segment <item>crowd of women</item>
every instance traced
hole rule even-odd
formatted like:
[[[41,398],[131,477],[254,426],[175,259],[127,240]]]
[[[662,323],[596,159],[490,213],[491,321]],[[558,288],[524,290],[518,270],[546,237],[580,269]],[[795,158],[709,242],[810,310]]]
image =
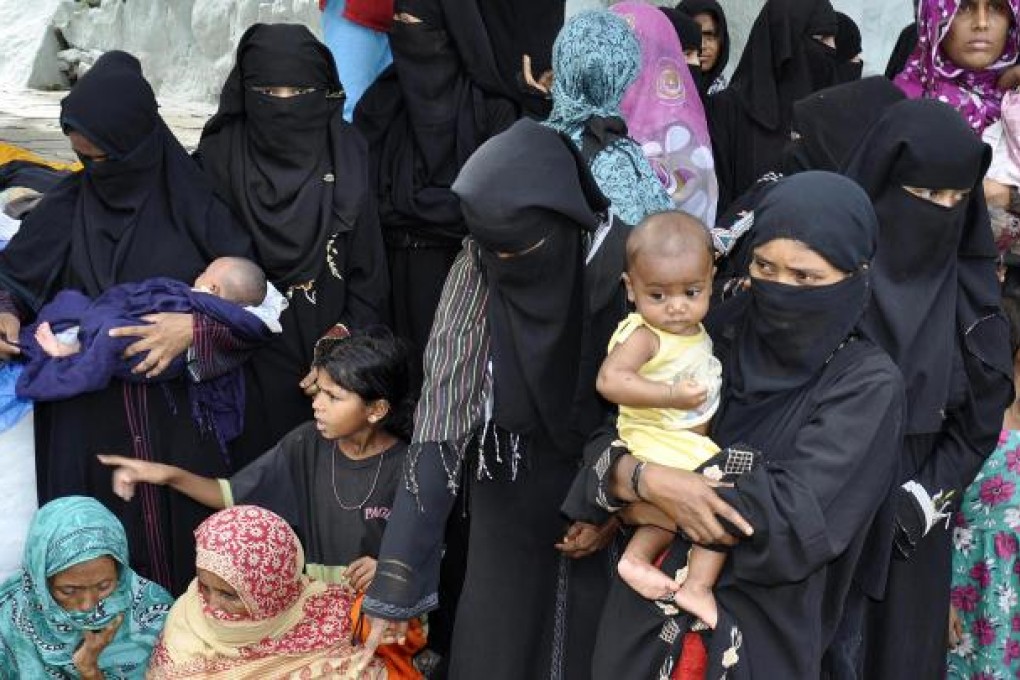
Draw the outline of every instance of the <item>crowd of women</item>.
[[[245,307],[275,330],[260,340],[197,309],[182,311],[145,296],[142,318],[112,329],[130,369],[98,388],[34,404],[39,502],[19,572],[0,586],[0,678],[685,678],[1005,678],[1020,673],[1020,412],[1013,395],[1020,373],[1020,137],[1020,0],[921,0],[885,76],[862,77],[861,31],[826,0],[766,0],[728,81],[729,38],[724,8],[714,0],[684,0],[673,9],[631,0],[564,18],[564,2],[529,0],[503,5],[465,0],[325,1],[327,41],[354,40],[333,54],[303,26],[254,24],[242,37],[218,106],[192,155],[172,136],[136,58],[117,50],[103,55],[62,101],[60,122],[83,168],[52,173],[27,162],[0,168],[0,184],[41,194],[0,256],[0,354],[14,365],[36,351],[31,323],[66,290],[103,300],[122,284],[175,279],[210,295],[208,264],[224,256],[254,261],[268,280],[263,305]],[[689,466],[648,455],[631,433],[639,420],[647,433],[681,430],[708,453]],[[697,338],[707,370],[679,371],[664,357],[686,353]],[[619,571],[653,528],[664,543]],[[688,578],[706,588],[694,605]]]

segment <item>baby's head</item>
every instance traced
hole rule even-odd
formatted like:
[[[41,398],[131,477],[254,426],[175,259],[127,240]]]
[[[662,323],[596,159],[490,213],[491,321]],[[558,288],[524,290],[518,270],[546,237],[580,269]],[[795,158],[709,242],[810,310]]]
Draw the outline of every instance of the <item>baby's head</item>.
[[[685,213],[670,211],[649,216],[630,232],[626,243],[627,269],[624,277],[629,299],[647,323],[660,330],[678,335],[692,335],[697,333],[700,323],[708,311],[712,280],[715,270],[712,243],[708,229],[697,219]]]
[[[266,276],[260,267],[250,260],[239,257],[220,257],[210,263],[194,282],[194,288],[243,306],[259,306],[265,298],[267,290]]]

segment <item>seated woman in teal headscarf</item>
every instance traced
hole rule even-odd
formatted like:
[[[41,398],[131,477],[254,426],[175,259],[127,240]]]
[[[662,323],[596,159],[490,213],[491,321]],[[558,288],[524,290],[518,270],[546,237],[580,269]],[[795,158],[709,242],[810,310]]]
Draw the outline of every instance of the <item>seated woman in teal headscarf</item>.
[[[142,678],[156,640],[162,629],[173,600],[163,588],[138,576],[129,567],[127,540],[122,524],[96,500],[83,497],[64,497],[48,503],[36,513],[30,528],[21,569],[0,586],[0,678],[71,678],[116,680]]]

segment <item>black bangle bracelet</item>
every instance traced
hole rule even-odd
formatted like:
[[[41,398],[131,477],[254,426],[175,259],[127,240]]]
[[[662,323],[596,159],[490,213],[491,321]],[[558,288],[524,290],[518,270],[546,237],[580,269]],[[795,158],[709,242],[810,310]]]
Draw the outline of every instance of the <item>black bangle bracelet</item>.
[[[631,488],[634,494],[637,499],[643,501],[645,500],[641,494],[639,487],[641,475],[646,464],[643,460],[636,464],[632,471],[631,478]]]

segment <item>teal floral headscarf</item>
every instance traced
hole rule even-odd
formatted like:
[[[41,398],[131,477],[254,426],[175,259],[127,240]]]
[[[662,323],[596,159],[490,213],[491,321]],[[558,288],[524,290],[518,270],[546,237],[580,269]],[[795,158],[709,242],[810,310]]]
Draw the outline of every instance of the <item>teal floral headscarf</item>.
[[[608,11],[597,10],[581,12],[570,19],[559,33],[553,48],[553,108],[545,124],[570,137],[584,151],[584,137],[598,140],[604,148],[590,160],[590,167],[599,187],[611,203],[612,209],[625,222],[634,226],[649,214],[674,209],[670,198],[639,146],[627,136],[620,107],[626,91],[637,77],[641,64],[640,44],[624,19]]]
[[[104,628],[123,612],[124,619],[114,639],[99,656],[99,667],[107,679],[133,679],[142,677],[173,600],[163,588],[140,577],[129,568],[127,542],[123,527],[115,516],[94,499],[82,497],[66,497],[49,502],[37,512],[30,527],[21,570],[0,586],[0,678],[79,678],[72,658],[86,631]],[[55,601],[49,590],[48,578],[73,566],[103,556],[111,556],[119,565],[118,585],[113,593],[89,612],[68,612]]]

